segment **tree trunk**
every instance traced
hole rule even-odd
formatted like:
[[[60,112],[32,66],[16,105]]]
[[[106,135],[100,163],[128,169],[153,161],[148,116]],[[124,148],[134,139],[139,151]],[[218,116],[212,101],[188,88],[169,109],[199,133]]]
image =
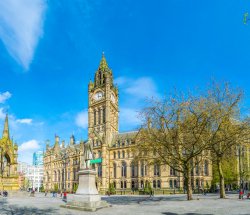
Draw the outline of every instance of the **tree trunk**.
[[[218,159],[217,162],[218,169],[219,173],[220,183],[220,198],[225,198],[225,190],[224,181],[224,177],[222,167],[222,163],[221,159]]]
[[[192,192],[191,177],[190,170],[188,167],[184,174],[184,179],[187,189],[187,200],[191,200],[193,199],[192,196]]]

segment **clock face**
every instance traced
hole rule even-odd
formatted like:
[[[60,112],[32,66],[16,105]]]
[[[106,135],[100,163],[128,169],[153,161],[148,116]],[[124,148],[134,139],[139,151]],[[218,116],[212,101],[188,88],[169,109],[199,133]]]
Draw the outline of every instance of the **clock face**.
[[[103,92],[97,92],[94,96],[94,100],[98,101],[99,100],[103,97]]]
[[[115,98],[112,92],[111,96],[111,100],[114,104],[115,102]]]

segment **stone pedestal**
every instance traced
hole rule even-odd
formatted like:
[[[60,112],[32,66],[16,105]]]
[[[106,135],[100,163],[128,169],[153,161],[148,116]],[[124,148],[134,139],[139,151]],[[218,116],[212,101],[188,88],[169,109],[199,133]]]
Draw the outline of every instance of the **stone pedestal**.
[[[95,170],[84,169],[86,170],[81,170],[78,172],[79,178],[79,183],[78,188],[75,195],[69,196],[68,195],[68,201],[66,205],[60,205],[63,207],[73,209],[88,211],[95,211],[102,208],[111,206],[105,201],[101,201],[101,197],[100,197],[96,188],[95,179],[96,174]]]

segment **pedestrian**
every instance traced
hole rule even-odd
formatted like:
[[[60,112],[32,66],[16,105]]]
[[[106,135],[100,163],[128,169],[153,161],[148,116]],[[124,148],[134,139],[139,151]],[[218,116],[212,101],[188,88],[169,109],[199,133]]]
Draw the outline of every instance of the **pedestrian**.
[[[243,199],[243,195],[244,193],[243,189],[240,189],[239,192],[239,199]]]
[[[66,202],[67,202],[67,194],[66,190],[64,190],[63,197],[63,201]]]

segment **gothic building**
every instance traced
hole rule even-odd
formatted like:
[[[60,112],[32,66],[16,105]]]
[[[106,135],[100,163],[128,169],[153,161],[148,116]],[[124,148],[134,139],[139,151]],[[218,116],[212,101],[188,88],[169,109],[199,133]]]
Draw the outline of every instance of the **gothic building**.
[[[17,167],[17,159],[18,153],[17,155],[18,148],[17,144],[13,144],[13,140],[10,139],[9,130],[8,119],[8,115],[6,115],[3,132],[2,138],[0,140],[0,190],[19,190],[18,180]]]
[[[118,89],[113,82],[113,74],[107,63],[104,55],[103,55],[99,66],[95,74],[94,82],[90,81],[88,88],[88,136],[93,145],[94,159],[91,161],[97,172],[97,181],[98,190],[102,193],[106,192],[110,184],[113,184],[117,192],[129,193],[133,190],[142,190],[146,183],[150,183],[157,193],[169,192],[173,189],[183,188],[183,179],[181,175],[166,165],[156,164],[154,165],[147,163],[146,158],[139,161],[134,160],[133,150],[137,132],[135,131],[123,133],[119,133],[118,129],[119,109],[119,102]],[[66,189],[71,192],[78,182],[77,172],[80,167],[80,162],[84,141],[76,145],[73,135],[70,139],[70,142],[66,147],[63,141],[60,147],[59,141],[59,137],[56,137],[55,144],[51,147],[47,143],[46,152],[44,158],[44,171],[45,175],[44,182],[45,189],[52,190],[55,186],[59,189]],[[201,188],[211,184],[212,176],[212,168],[210,162],[205,159],[203,163],[196,167],[193,176],[193,186]]]

